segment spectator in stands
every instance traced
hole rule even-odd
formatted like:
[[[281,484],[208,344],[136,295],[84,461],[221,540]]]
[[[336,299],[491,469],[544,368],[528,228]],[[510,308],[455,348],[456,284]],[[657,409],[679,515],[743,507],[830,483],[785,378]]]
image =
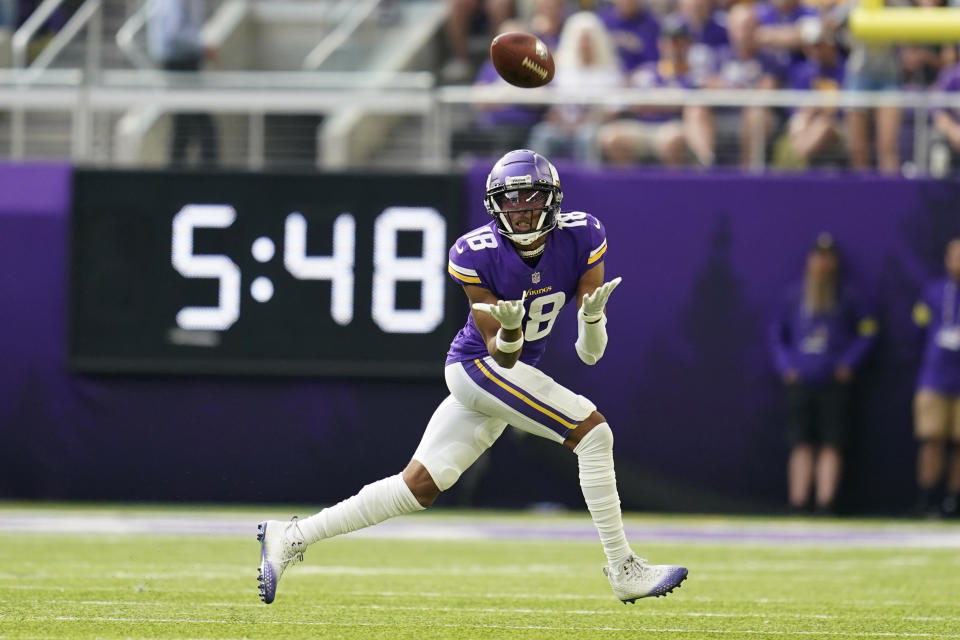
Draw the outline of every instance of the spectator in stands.
[[[454,153],[471,152],[486,155],[501,155],[509,150],[524,147],[530,135],[532,127],[540,121],[544,109],[529,105],[498,103],[475,103],[473,121],[469,126],[455,131],[453,137]],[[474,83],[477,86],[504,87],[509,86],[498,73],[488,57],[480,68]],[[524,24],[513,19],[502,22],[500,32],[523,30]]]
[[[685,23],[691,35],[692,41],[688,54],[688,60],[696,85],[701,85],[715,69],[718,51],[729,44],[727,26],[721,23],[714,6],[714,0],[679,0],[677,7],[677,14]]]
[[[913,311],[914,322],[926,331],[925,347],[915,398],[915,434],[919,442],[917,479],[919,490],[918,509],[922,515],[934,515],[940,512],[949,516],[958,516],[958,500],[960,496],[960,237],[955,237],[948,243],[945,254],[946,276],[929,283],[925,288]],[[945,474],[947,495],[939,502],[936,494]],[[945,473],[945,456],[948,442],[953,445]]]
[[[956,50],[955,45],[929,45],[914,43],[905,43],[898,46],[900,71],[899,92],[909,94],[921,94],[935,89],[941,71],[956,62],[955,54]],[[893,151],[899,163],[901,158],[912,159],[916,156],[914,135],[917,117],[930,118],[928,110],[919,110],[908,107],[896,110],[902,113],[902,118],[898,121],[896,146]],[[951,155],[949,146],[934,127],[929,137],[928,156],[929,168],[932,175],[940,177],[947,171]],[[880,116],[878,112],[877,116],[878,138],[880,135]],[[912,172],[913,163],[905,164],[908,171]],[[881,145],[879,139],[877,145],[879,156]],[[888,171],[893,172],[895,168],[891,166]],[[893,110],[892,106],[881,109]],[[881,165],[881,171],[886,169]]]
[[[490,35],[497,32],[502,22],[513,17],[515,8],[513,0],[446,0],[449,10],[446,25],[447,40],[451,51],[451,57],[441,71],[441,79],[448,83],[468,83],[473,75],[473,67],[470,54],[470,40],[472,31]]]
[[[838,108],[830,106],[808,106],[795,109],[789,119],[787,137],[788,147],[782,147],[778,163],[782,166],[818,164],[834,164],[846,161],[842,147],[841,112]],[[789,74],[789,88],[796,90],[826,91],[837,92],[843,85],[844,64],[836,45],[823,36],[818,43],[804,47],[808,59],[791,67]]]
[[[559,42],[559,37],[567,14],[565,0],[535,0],[530,18],[530,30],[544,42],[551,51],[556,49]]]
[[[149,50],[154,60],[166,71],[172,72],[197,73],[202,67],[204,60],[215,56],[217,52],[203,43],[201,34],[206,15],[206,4],[204,0],[156,0],[151,4],[147,17],[147,30]],[[171,138],[169,161],[173,166],[185,166],[187,159],[187,152],[191,142],[196,142],[200,149],[200,163],[205,166],[214,166],[218,163],[217,134],[211,115],[204,113],[174,113],[173,118],[173,130]]]
[[[640,106],[630,109],[624,116],[603,125],[598,132],[598,144],[606,162],[616,165],[627,165],[653,158],[667,166],[678,166],[685,162],[687,153],[686,132],[683,120],[684,109],[681,105],[669,106]],[[642,89],[673,88],[692,89],[694,85],[687,60],[691,39],[685,23],[674,16],[668,16],[664,21],[658,42],[660,61],[644,63],[629,76],[628,84],[632,87]],[[702,149],[709,146],[709,142],[698,139],[691,143],[691,148]],[[693,135],[704,135],[703,127],[693,131]],[[712,163],[712,158],[705,158],[707,162]]]
[[[630,73],[641,65],[658,59],[657,43],[659,35],[659,24],[655,16],[643,6],[642,0],[612,0],[611,5],[603,8],[598,13],[611,36],[615,45],[624,71]]]
[[[804,57],[801,50],[804,45],[818,42],[823,35],[823,24],[816,9],[797,0],[771,0],[756,5],[758,25],[756,36],[758,46],[776,53],[783,66],[801,62]]]
[[[692,149],[702,162],[716,153],[723,163],[727,161],[738,162],[743,168],[750,167],[755,146],[759,145],[759,153],[763,155],[766,141],[770,141],[776,122],[773,110],[766,107],[723,107],[712,109],[705,107],[690,106],[685,112],[688,128],[695,129],[701,127],[705,130],[701,135],[691,137],[691,147],[693,139],[706,141],[705,149]],[[748,4],[737,4],[730,10],[727,20],[729,44],[717,51],[714,69],[702,85],[707,88],[720,89],[774,89],[782,85],[786,71],[774,56],[757,48],[754,36],[757,28],[757,20],[753,7]],[[733,154],[726,153],[726,149],[736,149]]]
[[[960,109],[952,108],[945,108],[934,111],[933,120],[935,133],[938,140],[934,143],[937,148],[944,149],[943,157],[936,157],[931,159],[931,169],[938,175],[942,175],[952,169],[956,170],[957,159],[960,158]],[[933,88],[938,91],[954,93],[960,91],[960,65],[956,63],[943,69],[940,74]]]
[[[848,109],[846,113],[849,154],[851,167],[857,170],[866,170],[873,166],[871,152],[875,142],[877,167],[885,173],[899,173],[900,163],[898,146],[902,115],[899,107],[880,107],[875,109]],[[899,85],[900,63],[896,46],[883,43],[869,43],[856,39],[851,35],[849,39],[850,53],[846,65],[844,90],[859,92],[898,91]],[[856,0],[846,0],[837,10],[827,15],[828,23],[833,22],[838,29],[845,25],[849,11],[857,6]],[[875,133],[871,134],[871,117],[874,125]]]
[[[786,388],[788,411],[788,438],[791,448],[788,464],[789,503],[798,513],[810,507],[811,490],[815,488],[814,505],[819,512],[828,513],[834,509],[843,466],[843,453],[849,422],[850,385],[875,337],[877,326],[875,319],[864,311],[862,304],[850,287],[841,286],[839,257],[832,235],[821,232],[808,256],[802,284],[789,288],[781,311],[770,329],[771,346],[776,367]]]
[[[577,12],[566,20],[555,54],[556,72],[552,85],[555,89],[583,92],[599,95],[606,91],[623,87],[624,81],[613,43],[603,25],[593,12]],[[581,161],[588,161],[595,155],[592,149],[597,126],[609,115],[604,107],[577,105],[557,105],[549,108],[543,121],[534,127],[530,137],[529,148],[549,157],[573,157]]]

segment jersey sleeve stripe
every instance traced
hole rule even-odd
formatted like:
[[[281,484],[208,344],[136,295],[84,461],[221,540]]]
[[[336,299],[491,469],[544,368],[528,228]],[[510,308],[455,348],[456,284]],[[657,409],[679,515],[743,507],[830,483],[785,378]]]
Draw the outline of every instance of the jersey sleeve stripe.
[[[592,264],[599,260],[603,256],[607,249],[607,243],[605,239],[598,248],[591,252],[590,256],[588,259],[588,264]]]
[[[463,275],[455,270],[452,266],[448,266],[448,273],[455,278],[463,282],[473,284],[480,284],[481,280],[479,277]]]
[[[457,265],[450,260],[448,263],[448,267],[456,271],[462,275],[468,276],[477,277],[478,275],[477,271]]]

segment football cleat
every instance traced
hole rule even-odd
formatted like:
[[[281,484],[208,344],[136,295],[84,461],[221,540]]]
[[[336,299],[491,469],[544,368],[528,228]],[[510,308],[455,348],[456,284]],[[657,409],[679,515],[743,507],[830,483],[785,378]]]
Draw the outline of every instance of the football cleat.
[[[300,532],[296,516],[289,522],[270,520],[262,522],[258,526],[257,538],[261,545],[261,561],[258,571],[258,590],[260,599],[268,605],[274,601],[279,580],[287,567],[303,560],[303,552],[306,546],[302,533]]]
[[[604,567],[603,572],[607,577],[616,596],[624,603],[633,603],[639,598],[664,596],[680,585],[682,581],[686,579],[688,572],[685,567],[670,565],[648,565],[645,560],[632,555],[616,567]]]

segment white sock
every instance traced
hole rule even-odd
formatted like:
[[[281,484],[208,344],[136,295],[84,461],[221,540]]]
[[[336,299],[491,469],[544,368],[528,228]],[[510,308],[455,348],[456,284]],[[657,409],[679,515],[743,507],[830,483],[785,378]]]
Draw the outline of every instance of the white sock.
[[[373,525],[395,516],[419,511],[424,509],[404,481],[400,473],[364,486],[357,494],[308,518],[297,521],[308,545],[323,539],[350,532]]]
[[[611,568],[615,567],[632,553],[624,534],[612,454],[613,434],[608,424],[604,422],[597,425],[578,443],[574,450],[578,457],[580,483],[585,501],[598,531],[601,542]]]

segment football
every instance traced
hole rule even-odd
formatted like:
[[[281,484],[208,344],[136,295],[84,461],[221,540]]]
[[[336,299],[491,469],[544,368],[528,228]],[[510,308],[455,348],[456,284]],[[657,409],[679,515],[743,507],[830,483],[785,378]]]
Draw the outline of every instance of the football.
[[[491,42],[490,54],[493,65],[501,77],[509,83],[516,86],[526,88],[540,87],[550,82],[554,76],[555,66],[551,53],[543,42],[534,35],[523,32],[508,32],[499,35]]]

